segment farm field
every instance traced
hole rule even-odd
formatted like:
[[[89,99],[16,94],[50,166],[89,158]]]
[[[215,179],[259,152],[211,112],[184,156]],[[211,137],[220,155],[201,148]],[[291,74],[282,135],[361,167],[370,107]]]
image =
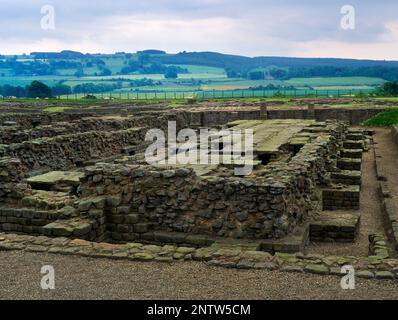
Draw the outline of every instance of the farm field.
[[[287,80],[275,80],[268,76],[261,80],[252,80],[240,77],[228,76],[225,68],[202,65],[182,64],[163,64],[168,68],[172,67],[182,72],[177,73],[177,78],[166,78],[164,73],[142,73],[135,72],[128,74],[121,74],[129,61],[138,61],[138,55],[132,55],[128,61],[124,55],[100,55],[104,67],[111,71],[111,75],[100,75],[101,67],[86,60],[72,59],[67,61],[72,64],[79,62],[82,66],[82,74],[76,75],[77,69],[70,67],[57,69],[56,75],[40,76],[35,75],[25,76],[16,76],[11,74],[12,70],[0,69],[0,85],[8,85],[25,87],[35,80],[40,81],[51,87],[61,84],[71,87],[73,94],[63,95],[62,98],[77,97],[87,94],[93,94],[97,96],[102,96],[139,99],[182,98],[194,96],[198,98],[254,98],[258,97],[315,95],[322,96],[349,95],[370,92],[386,81],[381,78],[373,77],[328,77],[294,78]],[[76,94],[73,90],[76,86],[89,84],[96,85],[109,85],[109,91],[84,92],[80,91]],[[272,66],[252,68],[256,72],[268,72]]]

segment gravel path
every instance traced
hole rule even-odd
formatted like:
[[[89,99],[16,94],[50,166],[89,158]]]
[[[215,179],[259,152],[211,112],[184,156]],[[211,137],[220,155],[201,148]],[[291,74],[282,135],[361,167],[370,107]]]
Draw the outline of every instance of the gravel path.
[[[171,264],[135,262],[117,260],[93,259],[75,256],[67,256],[46,254],[28,253],[21,251],[0,252],[0,299],[262,299],[398,299],[398,282],[385,280],[367,280],[357,279],[356,290],[347,291],[340,289],[340,278],[333,276],[323,276],[259,270],[241,270],[210,267],[202,263],[192,262],[184,262]],[[42,291],[39,286],[41,277],[40,270],[42,266],[47,264],[55,266],[56,289],[52,291]]]
[[[373,145],[369,151],[364,153],[362,163],[362,186],[360,202],[361,219],[359,232],[355,243],[313,243],[308,246],[308,253],[315,253],[325,255],[342,255],[348,256],[352,255],[359,256],[368,256],[368,248],[369,246],[368,235],[372,233],[381,233],[386,236],[384,225],[384,221],[380,198],[379,197],[378,184],[375,166],[375,159]],[[388,145],[385,145],[386,148],[392,148]],[[376,132],[376,136],[380,134],[380,132]]]

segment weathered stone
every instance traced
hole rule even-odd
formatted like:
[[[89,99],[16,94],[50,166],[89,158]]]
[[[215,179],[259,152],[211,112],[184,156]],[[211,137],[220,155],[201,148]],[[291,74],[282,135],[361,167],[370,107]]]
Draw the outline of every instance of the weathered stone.
[[[154,259],[156,257],[152,254],[150,253],[146,253],[142,252],[140,253],[136,253],[131,256],[130,257],[134,260],[149,261]]]
[[[291,265],[285,265],[283,266],[282,266],[280,270],[282,271],[296,273],[300,273],[304,272],[304,271],[303,267],[299,266]]]
[[[360,270],[355,273],[355,276],[359,278],[370,279],[374,278],[375,276],[373,272],[366,270]]]
[[[307,272],[317,274],[329,274],[329,268],[323,265],[317,264],[308,264],[310,265],[306,265],[304,269]]]
[[[376,271],[375,273],[375,277],[378,279],[394,279],[394,274],[392,272],[386,271]]]

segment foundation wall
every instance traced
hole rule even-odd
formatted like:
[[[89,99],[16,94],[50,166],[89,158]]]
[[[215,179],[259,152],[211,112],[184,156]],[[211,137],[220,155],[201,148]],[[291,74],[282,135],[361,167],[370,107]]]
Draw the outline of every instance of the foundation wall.
[[[331,134],[320,135],[313,143],[307,145],[288,163],[280,163],[270,164],[260,177],[230,178],[213,177],[209,178],[198,177],[191,169],[162,169],[146,166],[139,166],[100,164],[87,168],[79,190],[81,197],[78,209],[80,215],[91,217],[104,215],[109,235],[116,240],[131,240],[148,238],[155,231],[178,232],[223,237],[256,239],[281,238],[287,235],[300,223],[312,217],[319,207],[321,199],[317,186],[328,184],[329,172],[335,167],[337,150],[339,148],[345,127],[341,124],[334,124],[329,127]]]

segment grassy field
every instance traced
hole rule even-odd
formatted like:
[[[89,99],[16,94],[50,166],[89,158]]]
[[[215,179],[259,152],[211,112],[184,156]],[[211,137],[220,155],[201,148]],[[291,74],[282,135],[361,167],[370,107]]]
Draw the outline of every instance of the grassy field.
[[[380,113],[378,114],[374,117],[368,120],[363,124],[367,126],[386,127],[393,127],[393,126],[398,124],[398,109],[394,108]]]
[[[367,93],[373,90],[376,86],[386,82],[381,78],[358,77],[301,78],[294,78],[286,81],[276,80],[249,80],[238,78],[228,78],[224,69],[206,66],[188,65],[178,65],[191,73],[185,74],[179,74],[177,79],[165,79],[164,74],[142,74],[120,75],[115,74],[125,66],[126,59],[122,57],[105,58],[106,67],[112,70],[113,76],[95,76],[94,73],[99,71],[96,66],[89,68],[85,67],[84,72],[88,75],[81,77],[74,77],[75,69],[64,69],[60,71],[60,75],[52,76],[10,76],[6,69],[0,71],[0,85],[8,84],[16,86],[27,86],[34,80],[41,81],[50,86],[54,86],[61,81],[65,84],[73,87],[84,83],[105,84],[111,84],[120,83],[122,87],[113,91],[102,94],[102,96],[111,94],[123,98],[134,96],[138,99],[167,98],[194,96],[194,91],[199,98],[249,98],[281,96],[286,95],[290,96],[319,95],[331,96],[351,94],[356,94],[360,92]],[[156,82],[156,86],[134,86],[133,81],[145,78],[150,79]],[[281,91],[275,90],[251,90],[251,88],[269,86],[267,85],[282,86]],[[297,90],[286,90],[282,88],[292,86]]]
[[[333,77],[321,78],[316,77],[312,78],[293,78],[284,82],[288,84],[295,86],[302,86],[307,85],[315,87],[318,86],[331,86],[335,87],[350,86],[371,86],[383,84],[386,81],[380,78],[362,77]]]

